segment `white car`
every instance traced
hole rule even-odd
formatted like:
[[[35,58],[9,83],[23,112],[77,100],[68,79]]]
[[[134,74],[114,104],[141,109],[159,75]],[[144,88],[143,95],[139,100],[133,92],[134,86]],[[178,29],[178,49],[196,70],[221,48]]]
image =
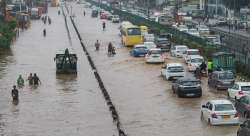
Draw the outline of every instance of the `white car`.
[[[166,64],[166,65],[162,67],[161,74],[163,77],[164,78],[168,80],[173,79],[171,78],[175,78],[184,77],[185,75],[185,73],[183,65],[179,63],[170,63]]]
[[[149,50],[155,48],[156,48],[156,44],[153,42],[144,42],[144,44],[147,48]]]
[[[188,71],[190,71],[191,72],[196,70],[196,68],[200,66],[204,60],[204,58],[202,56],[198,55],[191,55],[188,63]]]
[[[233,87],[228,89],[228,94],[229,98],[238,99],[243,96],[247,95],[250,96],[250,82],[236,82],[233,86]]]
[[[175,45],[177,46],[172,46],[171,51],[170,52],[171,56],[178,57],[183,57],[184,53],[185,54],[188,49],[189,48],[185,45]]]
[[[206,25],[199,25],[197,28],[199,32],[201,35],[204,34],[209,34],[210,32],[209,26],[208,28]]]
[[[144,37],[144,42],[154,42],[155,39],[154,34],[151,34],[145,33],[143,37]]]
[[[183,32],[188,32],[188,27],[185,25],[180,25],[176,28],[180,31]]]
[[[206,121],[209,123],[207,124],[216,125],[237,125],[240,123],[239,120],[239,115],[231,101],[227,100],[210,100],[204,105],[202,105],[201,110],[201,119]]]
[[[186,63],[188,63],[188,62],[190,58],[190,56],[195,55],[200,55],[200,51],[197,49],[189,49],[184,53],[183,57]]]
[[[145,56],[146,62],[149,63],[164,63],[165,60],[163,55],[162,54],[161,49],[156,48],[152,48],[152,50],[151,48]]]
[[[118,15],[113,15],[112,18],[112,22],[115,23],[119,23],[120,21],[120,19]]]
[[[200,34],[198,30],[196,29],[190,29],[186,32],[189,34],[195,36],[200,37]]]

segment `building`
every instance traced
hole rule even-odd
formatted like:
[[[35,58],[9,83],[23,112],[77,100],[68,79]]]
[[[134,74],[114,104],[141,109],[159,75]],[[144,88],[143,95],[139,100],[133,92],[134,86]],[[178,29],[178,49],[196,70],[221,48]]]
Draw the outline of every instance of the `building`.
[[[208,15],[211,16],[221,16],[226,17],[228,16],[227,9],[223,3],[223,0],[207,0],[207,1],[208,6],[207,4]],[[200,0],[200,9],[203,10],[204,10],[206,6],[205,4],[206,2],[205,2],[206,0]]]

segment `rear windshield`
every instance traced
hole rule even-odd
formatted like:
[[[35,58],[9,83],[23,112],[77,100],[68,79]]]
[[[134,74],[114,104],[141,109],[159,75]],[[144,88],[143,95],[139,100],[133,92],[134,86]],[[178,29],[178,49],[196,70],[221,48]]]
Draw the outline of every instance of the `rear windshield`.
[[[177,47],[177,50],[180,50],[183,51],[188,49],[185,47]]]
[[[244,91],[250,91],[250,86],[241,86],[241,90]]]
[[[175,66],[177,67],[170,67],[167,69],[171,72],[180,72],[184,71],[184,68],[180,66]]]
[[[188,50],[187,55],[199,55],[200,54],[199,51],[189,51]]]
[[[181,82],[181,85],[186,86],[195,86],[200,84],[200,82],[198,81],[185,81]]]
[[[215,107],[215,111],[225,111],[234,110],[234,108],[232,104],[216,104]]]
[[[160,54],[163,53],[159,50],[152,50],[148,53],[151,54]]]
[[[203,61],[203,59],[199,58],[194,58],[196,59],[191,59],[191,62],[194,63],[202,63]]]
[[[127,31],[128,35],[141,35],[141,32],[139,28],[129,28]]]
[[[232,73],[220,73],[219,75],[219,79],[234,79],[234,77]]]
[[[167,43],[168,43],[168,40],[159,40],[158,43],[162,44]]]

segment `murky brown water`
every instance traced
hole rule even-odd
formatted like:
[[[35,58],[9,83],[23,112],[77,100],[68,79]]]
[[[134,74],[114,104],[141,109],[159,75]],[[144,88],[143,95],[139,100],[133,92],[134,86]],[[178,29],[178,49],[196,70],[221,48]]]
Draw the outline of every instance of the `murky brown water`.
[[[79,42],[74,35],[74,31],[72,28],[73,46],[70,46],[64,22],[63,17],[57,15],[57,8],[49,8],[49,15],[52,19],[52,25],[45,25],[39,20],[32,22],[32,27],[25,31],[21,32],[20,36],[9,51],[1,51],[0,54],[0,136],[77,136],[81,135],[92,136],[96,136],[100,134],[107,136],[117,135],[109,112],[89,65],[81,49]],[[78,54],[78,75],[76,76],[61,75],[57,77],[55,70],[54,56],[58,50],[63,50],[66,48],[71,48]],[[18,105],[13,105],[11,101],[10,92],[12,86],[16,81],[18,75],[21,74],[26,78],[30,72],[38,74],[42,82],[42,85],[35,89],[27,85],[22,89],[20,89],[20,100]],[[45,39],[42,35],[42,31],[45,27],[47,30],[47,36]]]
[[[129,49],[121,46],[118,28],[120,24],[113,24],[107,21],[107,30],[103,32],[101,26],[102,21],[99,18],[90,18],[91,10],[84,9],[88,12],[85,18],[83,15],[83,5],[73,5],[73,11],[77,17],[75,19],[84,41],[87,45],[88,49],[92,56],[108,90],[120,114],[121,120],[126,131],[129,135],[146,136],[207,136],[235,136],[238,126],[209,126],[200,120],[200,107],[202,103],[209,99],[222,98],[226,98],[225,93],[224,92],[216,91],[207,87],[206,80],[203,81],[203,98],[190,98],[181,99],[172,94],[171,87],[171,82],[165,81],[160,77],[160,71],[161,65],[151,65],[145,64],[144,58],[134,58],[129,56]],[[117,47],[117,55],[114,57],[107,57],[107,46],[110,41]],[[97,39],[101,41],[101,48],[99,52],[94,52],[94,43]],[[170,62],[174,60],[166,60]]]

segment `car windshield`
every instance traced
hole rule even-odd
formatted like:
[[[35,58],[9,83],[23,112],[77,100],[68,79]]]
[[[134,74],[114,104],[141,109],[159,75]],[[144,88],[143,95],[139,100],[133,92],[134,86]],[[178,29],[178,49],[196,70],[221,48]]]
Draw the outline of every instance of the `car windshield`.
[[[250,91],[250,86],[241,86],[241,90],[244,91]]]
[[[233,73],[220,73],[219,75],[219,79],[234,79]]]
[[[175,72],[184,71],[184,68],[180,66],[176,66],[174,67],[170,67],[167,69],[171,72]]]
[[[146,50],[148,48],[144,47],[136,47],[136,49],[141,50]]]
[[[187,55],[199,55],[200,54],[199,51],[189,51],[188,50]]]
[[[181,85],[186,86],[195,86],[200,84],[200,82],[198,81],[185,81],[181,82]]]
[[[168,43],[168,40],[159,40],[158,43],[163,44]]]
[[[215,111],[227,111],[234,110],[234,108],[232,104],[216,104],[215,107]]]
[[[202,63],[203,61],[203,59],[199,58],[193,58],[195,59],[191,59],[191,63]]]
[[[161,54],[161,51],[159,50],[152,50],[151,49],[150,54]]]
[[[139,28],[130,28],[127,30],[128,34],[129,35],[141,35],[141,32]]]

